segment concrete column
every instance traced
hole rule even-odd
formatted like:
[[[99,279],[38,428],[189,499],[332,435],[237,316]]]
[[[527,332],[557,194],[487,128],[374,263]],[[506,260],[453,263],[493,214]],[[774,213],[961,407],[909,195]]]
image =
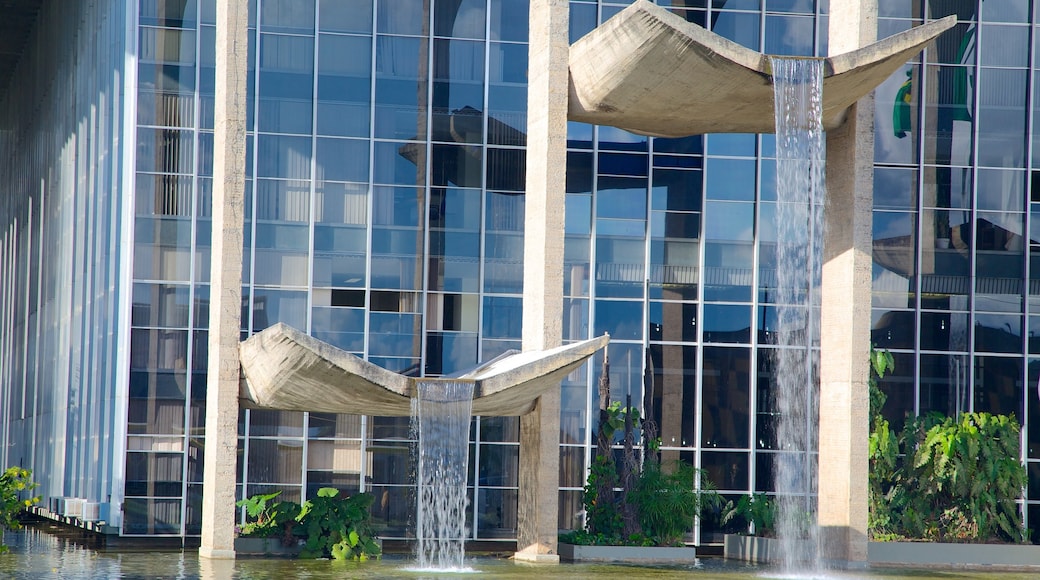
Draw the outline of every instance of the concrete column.
[[[216,70],[214,160],[209,340],[203,491],[201,557],[219,559],[234,559],[235,491],[236,484],[238,404],[240,371],[239,345],[240,341],[246,134],[246,89],[248,40],[247,0],[221,0],[216,7]]]
[[[523,313],[523,350],[543,350],[562,344],[564,215],[567,118],[568,101],[569,9],[568,0],[531,0],[529,57]],[[517,560],[557,562],[560,402],[559,388],[539,398],[535,410],[521,417]]]
[[[868,383],[871,313],[872,205],[874,107],[872,95],[868,95],[851,108],[845,125],[827,134],[827,194],[822,282],[821,378],[819,450],[819,499],[818,516],[821,529],[821,556],[825,560],[844,567],[865,567],[867,562],[868,468]],[[829,48],[832,55],[847,52],[869,44],[876,39],[877,0],[831,0],[831,17],[829,21]]]

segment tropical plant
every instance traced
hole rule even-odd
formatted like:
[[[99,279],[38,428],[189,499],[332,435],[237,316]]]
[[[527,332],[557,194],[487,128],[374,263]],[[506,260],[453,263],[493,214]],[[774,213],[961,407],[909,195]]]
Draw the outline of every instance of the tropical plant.
[[[302,505],[289,501],[273,502],[282,492],[254,495],[235,504],[246,509],[250,521],[241,528],[241,534],[246,537],[273,537],[281,534],[283,544],[290,545],[303,541],[300,557],[366,560],[380,555],[381,551],[370,526],[370,509],[375,497],[367,493],[341,496],[337,488],[320,488],[315,499],[305,501]]]
[[[0,553],[8,552],[8,547],[2,543],[2,533],[4,529],[11,530],[19,529],[21,525],[18,518],[25,510],[41,500],[38,496],[23,498],[27,494],[39,486],[31,480],[31,471],[19,467],[13,466],[6,469],[0,476]]]
[[[876,384],[893,365],[890,353],[871,349],[871,398],[872,430],[869,437],[869,533],[874,540],[909,538],[937,541],[1024,541],[1026,537],[1017,502],[1027,481],[1025,469],[1020,461],[1020,427],[1014,415],[994,415],[987,413],[962,413],[956,417],[947,417],[936,413],[909,419],[898,438],[880,412],[886,399]]]
[[[721,499],[703,471],[685,463],[677,462],[672,470],[666,473],[656,462],[644,462],[635,489],[628,494],[639,515],[643,533],[658,545],[680,545],[693,520],[706,508],[717,508],[721,506]]]
[[[370,524],[370,509],[375,497],[367,493],[362,493],[347,497],[339,497],[339,489],[327,487],[319,489],[314,499],[305,501],[297,519],[303,524],[307,534],[307,539],[301,554],[303,558],[331,557],[338,560],[351,559],[363,561],[380,554],[380,548],[374,540]]]
[[[294,531],[302,508],[298,503],[290,501],[273,502],[282,492],[278,491],[272,493],[255,495],[237,502],[236,506],[245,508],[249,521],[241,527],[241,535],[249,537],[268,537],[281,536],[283,545],[291,545],[295,542]]]
[[[736,503],[730,500],[722,510],[721,523],[725,526],[737,519],[747,523],[749,534],[765,537],[775,537],[776,504],[774,500],[762,492],[754,494],[741,496]]]

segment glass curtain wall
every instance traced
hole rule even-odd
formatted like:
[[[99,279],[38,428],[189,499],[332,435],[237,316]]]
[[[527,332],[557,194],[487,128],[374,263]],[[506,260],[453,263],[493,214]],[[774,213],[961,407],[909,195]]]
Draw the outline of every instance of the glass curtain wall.
[[[527,2],[520,0],[253,0],[251,13],[243,336],[282,321],[398,373],[435,376],[451,373],[520,346],[526,107]],[[1032,386],[1040,376],[1040,349],[1030,337],[1040,328],[1040,288],[1023,233],[1033,230],[1033,173],[1040,165],[1032,133],[1036,18],[1029,3],[1016,0],[880,0],[879,37],[955,12],[963,22],[877,90],[872,341],[895,352],[897,368],[882,384],[890,398],[884,412],[897,427],[908,412],[1011,411],[1025,421],[1040,408]],[[612,128],[570,124],[567,161],[564,340],[578,340],[609,332],[612,396],[640,406],[648,383],[665,461],[681,460],[704,469],[726,497],[772,489],[771,460],[780,447],[773,433],[770,350],[775,342],[775,151],[771,135],[714,135],[652,140]],[[205,385],[212,157],[214,0],[140,0],[133,307],[126,534],[198,534]],[[373,512],[382,535],[406,538],[414,509],[408,420],[328,414],[243,411],[241,419],[240,497],[281,488],[284,498],[300,500],[326,485],[376,494]],[[809,0],[661,0],[674,13],[750,48],[781,55],[826,55],[828,3]],[[471,432],[471,532],[478,540],[515,536],[518,421],[475,417]],[[582,526],[581,490],[593,448],[601,355],[562,384],[560,528]],[[575,40],[629,3],[571,0],[571,40]],[[1032,524],[1040,517],[1040,427],[1029,424],[1025,437],[1032,481],[1025,510]],[[690,540],[717,541],[721,531],[714,521],[690,527]]]
[[[0,466],[18,465],[33,470],[45,508],[60,514],[119,525],[125,424],[126,356],[127,263],[120,249],[129,237],[126,210],[123,155],[125,102],[128,38],[127,4],[122,0],[110,0],[88,3],[45,3],[10,84],[0,90],[0,388]]]

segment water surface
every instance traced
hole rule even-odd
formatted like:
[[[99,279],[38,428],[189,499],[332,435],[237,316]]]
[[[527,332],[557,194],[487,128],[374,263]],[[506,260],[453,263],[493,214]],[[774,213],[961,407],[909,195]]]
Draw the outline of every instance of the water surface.
[[[503,559],[467,558],[466,563],[474,571],[469,573],[449,573],[409,570],[416,565],[411,557],[390,555],[379,561],[361,563],[320,560],[299,560],[244,558],[228,562],[200,560],[194,550],[168,551],[94,549],[65,537],[50,533],[41,527],[33,527],[17,532],[6,532],[4,539],[12,553],[0,555],[0,578],[16,580],[175,579],[295,580],[392,579],[414,580],[521,579],[535,578],[539,580],[604,579],[640,580],[678,578],[740,580],[763,580],[785,576],[768,567],[731,563],[715,558],[701,559],[696,566],[653,567],[630,565],[591,565],[585,564],[529,565]],[[883,571],[832,573],[816,577],[836,580],[865,578],[872,579],[913,578],[919,580],[961,580],[976,579],[1025,580],[1038,575],[1021,573],[910,571]]]

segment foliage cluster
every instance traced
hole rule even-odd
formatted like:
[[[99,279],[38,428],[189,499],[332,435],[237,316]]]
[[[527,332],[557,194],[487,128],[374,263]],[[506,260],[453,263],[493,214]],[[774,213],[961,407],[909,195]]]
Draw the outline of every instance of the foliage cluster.
[[[19,516],[23,513],[25,509],[39,502],[40,498],[36,496],[23,498],[39,485],[31,481],[31,471],[19,467],[13,466],[6,469],[0,476],[0,553],[8,552],[8,547],[2,543],[2,529],[14,530],[20,528]]]
[[[961,413],[957,418],[935,414],[909,419],[898,437],[880,412],[886,398],[877,386],[877,380],[892,368],[892,357],[888,352],[873,351],[871,358],[871,397],[872,429],[869,442],[869,531],[874,540],[907,538],[951,542],[1025,541],[1026,537],[1017,502],[1026,484],[1026,472],[1020,460],[1020,426],[1013,415],[994,415],[987,413]]]
[[[763,493],[741,496],[737,502],[728,501],[721,514],[721,523],[725,525],[738,521],[746,523],[748,532],[752,535],[767,537],[776,537],[776,514],[777,510],[775,500]]]
[[[581,545],[682,546],[683,538],[703,509],[721,506],[721,499],[702,471],[680,461],[664,467],[648,457],[627,486],[612,451],[605,453],[598,450],[590,468],[583,496],[586,518],[586,529],[563,534],[560,541]],[[615,435],[624,428],[627,441],[625,455],[631,453],[631,431],[642,422],[637,408],[623,407],[616,400],[600,410],[599,437],[606,441],[613,441]],[[634,528],[624,525],[625,503],[629,505],[639,521]],[[646,441],[645,448],[652,452],[659,448],[659,441]]]
[[[350,559],[363,561],[380,555],[380,546],[376,543],[370,524],[370,509],[375,497],[367,493],[362,493],[351,496],[340,496],[338,488],[320,488],[315,499],[305,501],[302,505],[289,501],[274,501],[281,492],[257,495],[237,502],[238,506],[246,509],[250,521],[240,528],[242,535],[249,537],[280,537],[284,545],[293,545],[303,539],[303,547],[300,554],[301,558],[316,558],[329,557],[340,560]]]

